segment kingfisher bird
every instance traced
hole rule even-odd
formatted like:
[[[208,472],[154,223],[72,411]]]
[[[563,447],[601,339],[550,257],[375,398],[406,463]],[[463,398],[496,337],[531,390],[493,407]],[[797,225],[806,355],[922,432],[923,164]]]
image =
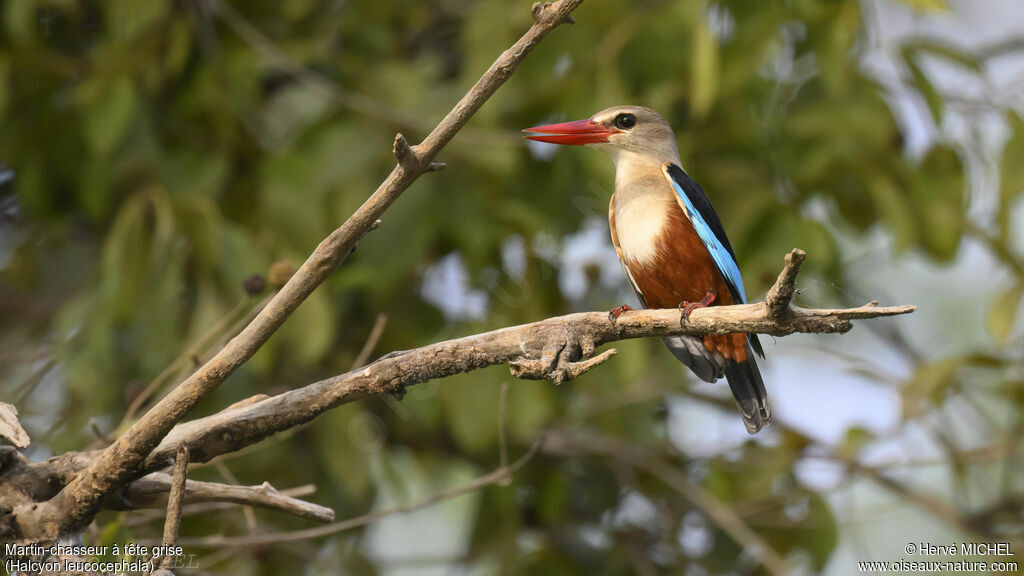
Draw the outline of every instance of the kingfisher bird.
[[[653,109],[637,106],[616,106],[596,113],[590,119],[526,128],[526,139],[557,144],[593,146],[609,155],[615,166],[615,189],[609,205],[610,235],[624,272],[642,306],[646,308],[680,308],[685,318],[697,307],[746,303],[745,289],[733,249],[705,191],[682,169],[674,134],[668,122]],[[710,383],[726,377],[747,431],[752,435],[770,423],[772,416],[765,387],[753,353],[764,358],[763,350],[755,333],[662,338],[669,350],[699,378]],[[609,312],[611,322],[630,306],[622,305]]]

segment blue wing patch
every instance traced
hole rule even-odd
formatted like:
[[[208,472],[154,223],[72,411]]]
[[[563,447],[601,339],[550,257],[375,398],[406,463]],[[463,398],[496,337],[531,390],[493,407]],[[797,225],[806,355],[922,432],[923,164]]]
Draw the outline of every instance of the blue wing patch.
[[[667,163],[662,167],[665,174],[686,208],[687,215],[723,277],[735,302],[746,303],[745,291],[742,279],[733,250],[719,220],[702,188],[679,167],[671,163]]]
[[[703,189],[678,166],[667,161],[662,167],[666,177],[682,201],[689,219],[715,263],[729,290],[734,302],[739,303],[746,303],[745,290],[734,252],[720,221]],[[748,334],[748,341],[753,351],[763,358],[764,353],[756,334]]]

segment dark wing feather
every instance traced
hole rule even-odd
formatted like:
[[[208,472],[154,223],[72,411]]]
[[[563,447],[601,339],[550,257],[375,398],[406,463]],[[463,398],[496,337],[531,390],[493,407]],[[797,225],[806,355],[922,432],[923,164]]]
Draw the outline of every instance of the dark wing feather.
[[[685,204],[693,208],[721,246],[727,251],[732,260],[726,263],[736,277],[735,282],[725,270],[719,269],[728,288],[734,302],[739,303],[746,303],[746,297],[743,291],[742,280],[735,265],[736,261],[735,253],[727,236],[720,220],[703,188],[695,181],[680,167],[673,163],[665,163],[665,172],[675,185],[678,191],[686,195]],[[747,335],[751,347],[759,356],[764,357],[763,349],[756,335]],[[695,226],[700,224],[693,222]]]
[[[720,242],[727,250],[735,261],[736,256],[719,218],[714,210],[706,193],[700,185],[695,181],[680,167],[673,163],[667,163],[667,170],[670,176],[686,194],[692,204],[696,209]]]

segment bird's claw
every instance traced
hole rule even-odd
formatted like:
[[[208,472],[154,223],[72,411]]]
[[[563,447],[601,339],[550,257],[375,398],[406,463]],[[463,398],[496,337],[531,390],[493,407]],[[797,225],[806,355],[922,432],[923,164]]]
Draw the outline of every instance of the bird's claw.
[[[608,314],[609,320],[613,325],[616,323],[618,317],[624,312],[634,310],[628,305],[621,305],[611,310]]]
[[[708,289],[703,299],[697,302],[682,301],[677,308],[681,311],[680,326],[686,320],[688,320],[690,315],[695,309],[707,307],[714,302],[717,296],[715,290]]]

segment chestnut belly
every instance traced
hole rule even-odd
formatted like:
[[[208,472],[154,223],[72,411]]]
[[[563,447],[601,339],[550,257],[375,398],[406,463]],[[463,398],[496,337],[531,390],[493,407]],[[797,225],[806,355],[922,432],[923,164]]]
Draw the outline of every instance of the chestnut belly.
[[[643,261],[635,260],[624,254],[624,262],[648,308],[674,308],[683,302],[699,302],[711,289],[717,297],[712,305],[732,305],[734,301],[724,280],[707,249],[683,212],[669,213],[660,234],[654,238],[653,257]],[[746,337],[743,333],[730,335],[706,336],[702,339],[708,351],[721,353],[724,357],[740,361],[746,360]],[[624,230],[620,229],[618,233],[619,241],[623,242]]]

